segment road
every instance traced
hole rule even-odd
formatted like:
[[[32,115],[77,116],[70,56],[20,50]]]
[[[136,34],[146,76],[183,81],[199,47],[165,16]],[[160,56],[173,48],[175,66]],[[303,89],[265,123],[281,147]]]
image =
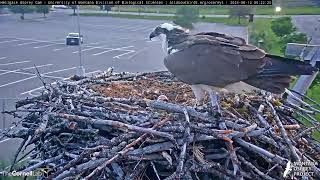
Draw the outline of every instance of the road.
[[[311,16],[307,16],[309,17],[301,16],[292,16],[293,22],[300,32],[306,33],[309,37],[313,37],[312,38],[311,44],[320,44],[320,15],[315,15]]]
[[[46,82],[51,83],[71,76],[76,73],[76,69],[79,65],[79,61],[78,46],[65,46],[65,36],[70,32],[77,31],[76,17],[68,15],[68,13],[57,11],[49,14],[47,18],[40,18],[42,14],[27,14],[25,20],[19,20],[19,15],[12,15],[0,16],[0,109],[10,110],[14,108],[14,103],[16,100],[39,95],[42,90],[42,82],[37,78],[34,66],[37,66],[37,68]],[[111,66],[117,71],[140,72],[164,70],[163,59],[164,55],[161,48],[161,43],[159,40],[151,41],[148,38],[149,34],[154,27],[166,21],[128,19],[105,17],[80,17],[81,32],[84,37],[84,43],[82,46],[82,56],[83,64],[88,74],[94,73],[105,70]],[[245,27],[229,26],[218,24],[198,23],[194,31],[214,31],[231,34],[245,38],[247,38],[247,31]],[[17,140],[0,140],[0,159],[10,160],[18,145]],[[1,115],[2,124],[0,123],[1,128],[12,126],[12,122],[17,121],[6,115]]]

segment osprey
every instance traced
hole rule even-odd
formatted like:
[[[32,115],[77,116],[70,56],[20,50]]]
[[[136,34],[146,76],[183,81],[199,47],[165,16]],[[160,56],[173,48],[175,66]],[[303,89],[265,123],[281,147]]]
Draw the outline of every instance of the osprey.
[[[188,84],[190,84],[196,98],[198,105],[203,99],[206,91],[208,92],[212,101],[218,106],[218,94],[222,92],[232,92],[237,93],[250,92],[255,89],[260,89],[279,94],[284,92],[292,80],[291,76],[298,75],[310,75],[318,70],[307,63],[278,56],[269,54],[255,46],[247,44],[245,40],[239,37],[235,37],[230,35],[213,32],[206,32],[194,34],[189,34],[189,32],[179,26],[173,25],[168,23],[164,23],[156,27],[150,35],[150,39],[157,36],[162,36],[163,40],[163,47],[167,55],[163,61],[167,69],[180,80]]]

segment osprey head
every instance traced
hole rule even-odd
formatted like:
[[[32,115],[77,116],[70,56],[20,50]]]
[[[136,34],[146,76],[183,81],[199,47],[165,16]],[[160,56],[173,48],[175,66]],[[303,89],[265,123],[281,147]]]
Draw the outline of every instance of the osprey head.
[[[182,26],[175,25],[168,23],[164,23],[158,26],[151,32],[149,36],[150,40],[153,38],[158,36],[162,34],[168,36],[172,35],[170,34],[175,34],[188,33],[189,31],[190,30],[180,27]]]

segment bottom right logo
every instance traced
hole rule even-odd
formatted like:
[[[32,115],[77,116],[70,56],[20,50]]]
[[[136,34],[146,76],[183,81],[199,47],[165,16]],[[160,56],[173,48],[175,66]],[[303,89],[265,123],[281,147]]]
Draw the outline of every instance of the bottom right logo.
[[[307,161],[299,162],[294,162],[288,161],[286,165],[286,166],[285,170],[283,174],[283,178],[299,176],[311,177],[314,175],[314,171],[312,170],[312,166],[316,166],[319,164],[316,162]]]

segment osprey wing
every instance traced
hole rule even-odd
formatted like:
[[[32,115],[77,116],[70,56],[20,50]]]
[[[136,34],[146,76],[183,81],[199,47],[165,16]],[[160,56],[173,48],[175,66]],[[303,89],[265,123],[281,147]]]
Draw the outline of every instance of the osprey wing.
[[[186,37],[185,40],[178,44],[173,45],[172,49],[179,50],[167,56],[164,62],[169,71],[182,81],[189,84],[205,84],[219,87],[223,87],[229,84],[244,80],[251,76],[256,74],[261,71],[265,63],[264,57],[266,55],[264,51],[254,46],[248,45],[244,43],[240,43],[240,40],[229,36],[228,37],[216,36],[205,34],[197,34]]]

